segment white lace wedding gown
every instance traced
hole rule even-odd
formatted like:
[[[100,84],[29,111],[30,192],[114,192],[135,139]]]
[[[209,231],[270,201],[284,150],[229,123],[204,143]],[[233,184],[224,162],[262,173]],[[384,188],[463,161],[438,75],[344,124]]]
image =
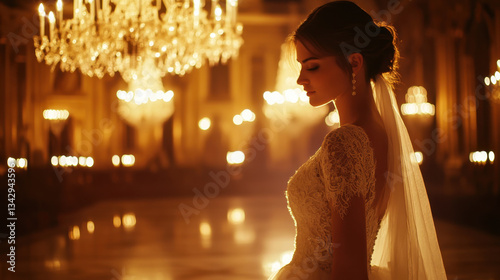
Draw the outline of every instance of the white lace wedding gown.
[[[446,275],[436,234],[432,215],[423,179],[418,165],[414,159],[414,151],[406,128],[399,114],[398,106],[392,89],[383,76],[378,75],[372,85],[374,99],[384,124],[388,138],[388,171],[385,175],[388,184],[385,190],[390,190],[385,214],[381,220],[377,219],[374,202],[375,182],[375,164],[373,152],[368,137],[362,128],[354,125],[345,125],[329,133],[318,151],[304,164],[299,168],[289,181],[287,191],[288,206],[296,225],[295,250],[292,260],[271,277],[270,280],[314,280],[332,280],[330,274],[332,259],[332,253],[339,244],[332,244],[331,229],[332,211],[337,211],[341,218],[345,216],[351,197],[362,196],[365,200],[367,254],[370,280],[446,280]]]
[[[339,245],[332,243],[331,230],[331,216],[332,210],[338,212],[341,217],[345,216],[350,200],[354,196],[365,197],[368,264],[371,257],[380,222],[375,216],[375,210],[372,206],[375,189],[375,164],[373,152],[368,137],[362,128],[352,125],[345,125],[329,133],[318,151],[304,164],[300,167],[288,182],[287,195],[289,210],[294,218],[296,227],[295,250],[292,261],[280,270],[272,279],[329,279],[333,250]]]

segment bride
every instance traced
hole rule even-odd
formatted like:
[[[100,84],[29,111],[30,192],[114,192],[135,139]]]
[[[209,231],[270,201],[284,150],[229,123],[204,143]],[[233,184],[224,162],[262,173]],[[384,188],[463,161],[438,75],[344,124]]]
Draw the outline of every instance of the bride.
[[[287,193],[288,204],[296,226],[295,251],[291,261],[270,278],[274,280],[295,279],[347,279],[440,280],[446,277],[424,183],[418,165],[413,158],[413,149],[406,129],[399,114],[391,83],[395,78],[399,53],[395,44],[396,38],[394,28],[374,22],[370,15],[355,4],[346,0],[328,3],[315,9],[299,27],[291,37],[301,69],[297,83],[303,86],[312,106],[321,106],[333,100],[340,116],[340,127],[327,135],[318,151],[298,169],[288,182]]]

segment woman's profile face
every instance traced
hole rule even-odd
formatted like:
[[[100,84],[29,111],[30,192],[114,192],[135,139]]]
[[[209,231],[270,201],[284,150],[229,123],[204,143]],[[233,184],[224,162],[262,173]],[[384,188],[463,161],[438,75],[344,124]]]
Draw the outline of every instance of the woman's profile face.
[[[339,67],[334,56],[318,57],[310,52],[298,39],[296,45],[297,59],[301,66],[301,70],[297,83],[303,86],[309,98],[309,103],[313,106],[320,106],[328,103],[343,94],[350,94],[352,91],[351,79],[345,71]]]

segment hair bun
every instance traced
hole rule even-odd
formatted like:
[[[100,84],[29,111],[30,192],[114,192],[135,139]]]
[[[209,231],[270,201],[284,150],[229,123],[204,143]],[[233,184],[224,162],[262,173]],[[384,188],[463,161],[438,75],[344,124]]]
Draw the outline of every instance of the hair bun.
[[[380,26],[380,31],[372,40],[370,49],[374,52],[370,53],[364,53],[372,60],[370,64],[372,69],[368,69],[368,76],[373,77],[379,74],[396,71],[397,65],[397,49],[395,45],[395,31],[393,27],[389,26]]]
[[[365,67],[366,79],[374,79],[378,74],[388,73],[385,77],[392,81],[397,81],[397,70],[399,54],[396,44],[396,34],[395,29],[391,26],[375,22],[369,14],[354,3],[349,1],[333,1],[316,8],[297,29],[293,36],[294,41],[307,42],[310,47],[310,51],[316,55],[321,56],[333,55],[337,57],[337,62],[341,68],[348,72],[352,71],[352,67],[348,60],[348,56],[353,53],[359,53],[363,55]]]

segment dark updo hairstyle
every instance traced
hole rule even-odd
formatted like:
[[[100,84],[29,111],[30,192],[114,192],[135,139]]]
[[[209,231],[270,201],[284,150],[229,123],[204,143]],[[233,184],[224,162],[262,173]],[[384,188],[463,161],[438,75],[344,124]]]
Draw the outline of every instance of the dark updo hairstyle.
[[[299,27],[291,37],[292,42],[302,41],[310,52],[320,57],[327,56],[335,56],[340,67],[352,74],[352,68],[348,60],[348,56],[353,53],[360,53],[364,59],[367,82],[374,78],[379,74],[383,74],[386,79],[391,82],[397,81],[398,76],[397,71],[399,54],[396,44],[396,35],[394,27],[374,22],[370,15],[354,3],[347,1],[335,1],[323,5],[315,9]]]

